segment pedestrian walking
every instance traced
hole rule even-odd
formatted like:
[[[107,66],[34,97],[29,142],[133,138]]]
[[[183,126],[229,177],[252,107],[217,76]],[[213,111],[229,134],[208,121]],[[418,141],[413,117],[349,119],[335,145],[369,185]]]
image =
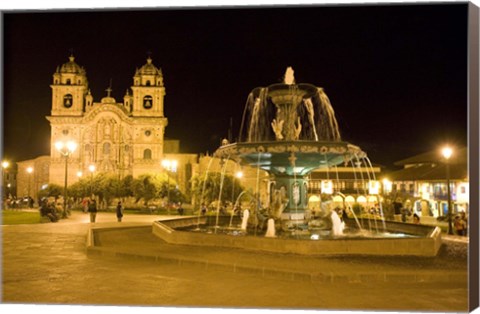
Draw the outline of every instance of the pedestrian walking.
[[[82,205],[84,213],[87,213],[88,211],[88,206],[89,202],[88,198],[84,198],[82,201]]]
[[[177,210],[178,210],[179,215],[183,215],[184,211],[184,208],[183,208],[181,203],[179,203],[179,206]]]
[[[122,221],[123,213],[123,207],[121,201],[119,201],[117,205],[116,210],[117,221],[120,222]]]
[[[96,216],[97,212],[97,207],[96,200],[92,199],[89,203],[88,207],[88,211],[90,215],[90,221],[91,223],[95,223]]]

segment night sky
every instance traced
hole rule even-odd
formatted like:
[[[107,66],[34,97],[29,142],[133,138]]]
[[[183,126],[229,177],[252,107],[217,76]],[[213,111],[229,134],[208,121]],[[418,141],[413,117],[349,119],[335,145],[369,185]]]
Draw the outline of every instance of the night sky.
[[[292,65],[297,83],[309,83],[324,88],[332,103],[343,140],[359,146],[368,154],[372,162],[390,167],[396,161],[434,149],[446,142],[459,146],[467,144],[467,3],[422,5],[341,6],[247,7],[234,9],[134,10],[101,11],[97,10],[5,13],[3,26],[4,98],[4,156],[15,161],[32,158],[49,153],[50,126],[45,117],[50,114],[52,76],[58,66],[67,62],[72,48],[78,64],[85,67],[91,90],[96,102],[106,95],[105,90],[112,80],[113,97],[121,103],[126,90],[132,85],[135,69],[145,64],[149,51],[155,65],[162,69],[167,94],[165,98],[165,114],[169,121],[165,137],[180,139],[182,152],[197,153],[213,152],[228,134],[231,120],[233,137],[237,138],[247,97],[253,88],[281,82],[286,68]]]

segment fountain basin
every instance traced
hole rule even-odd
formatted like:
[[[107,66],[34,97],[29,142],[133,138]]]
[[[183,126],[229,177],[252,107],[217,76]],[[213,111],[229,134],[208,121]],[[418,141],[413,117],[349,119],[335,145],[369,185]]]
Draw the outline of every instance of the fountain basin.
[[[333,239],[310,240],[275,238],[260,236],[235,236],[223,234],[212,234],[188,231],[183,231],[184,228],[207,224],[207,217],[184,217],[153,222],[152,233],[168,243],[180,245],[211,246],[217,246],[277,253],[289,253],[312,256],[339,255],[375,255],[384,256],[388,255],[431,256],[436,256],[441,245],[441,230],[437,227],[391,222],[385,222],[387,232],[405,234],[410,237],[368,238],[337,237]]]

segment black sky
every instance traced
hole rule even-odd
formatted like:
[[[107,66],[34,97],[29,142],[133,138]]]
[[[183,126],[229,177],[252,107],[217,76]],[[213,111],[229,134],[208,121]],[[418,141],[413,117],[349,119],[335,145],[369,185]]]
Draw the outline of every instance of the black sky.
[[[7,158],[18,161],[49,153],[50,126],[45,117],[51,113],[51,78],[57,66],[67,62],[70,49],[74,50],[75,61],[86,69],[90,87],[95,101],[100,101],[112,79],[113,96],[121,103],[126,89],[131,86],[135,69],[145,64],[148,50],[155,64],[162,69],[166,88],[165,114],[169,121],[166,137],[180,139],[182,151],[198,153],[213,152],[227,135],[232,118],[234,138],[238,133],[245,102],[250,91],[256,87],[280,82],[287,66],[293,66],[297,83],[310,83],[324,88],[333,105],[343,139],[362,148],[373,162],[389,166],[395,161],[430,150],[448,141],[457,145],[467,145],[467,3],[431,5],[327,6],[266,7],[226,9],[153,10],[5,12],[3,17],[4,121],[4,153]]]

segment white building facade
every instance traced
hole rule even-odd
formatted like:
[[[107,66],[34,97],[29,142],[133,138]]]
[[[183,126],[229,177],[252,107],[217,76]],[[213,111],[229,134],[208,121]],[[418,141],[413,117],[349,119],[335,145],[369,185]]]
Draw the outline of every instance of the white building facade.
[[[130,174],[135,177],[144,173],[154,174],[162,172],[161,163],[164,153],[164,135],[168,120],[164,115],[164,102],[165,90],[162,71],[154,65],[150,57],[141,68],[136,70],[133,79],[133,84],[127,91],[122,102],[118,102],[110,95],[111,89],[107,89],[107,95],[98,102],[95,102],[88,87],[86,70],[75,62],[75,58],[71,56],[68,62],[58,67],[53,75],[52,90],[52,106],[51,115],[47,117],[51,127],[51,144],[49,182],[63,185],[65,178],[65,158],[56,148],[55,143],[71,141],[77,143],[77,148],[68,158],[68,182],[72,183],[78,180],[77,172],[88,173],[90,166],[94,164],[96,171],[117,174],[120,178]]]

